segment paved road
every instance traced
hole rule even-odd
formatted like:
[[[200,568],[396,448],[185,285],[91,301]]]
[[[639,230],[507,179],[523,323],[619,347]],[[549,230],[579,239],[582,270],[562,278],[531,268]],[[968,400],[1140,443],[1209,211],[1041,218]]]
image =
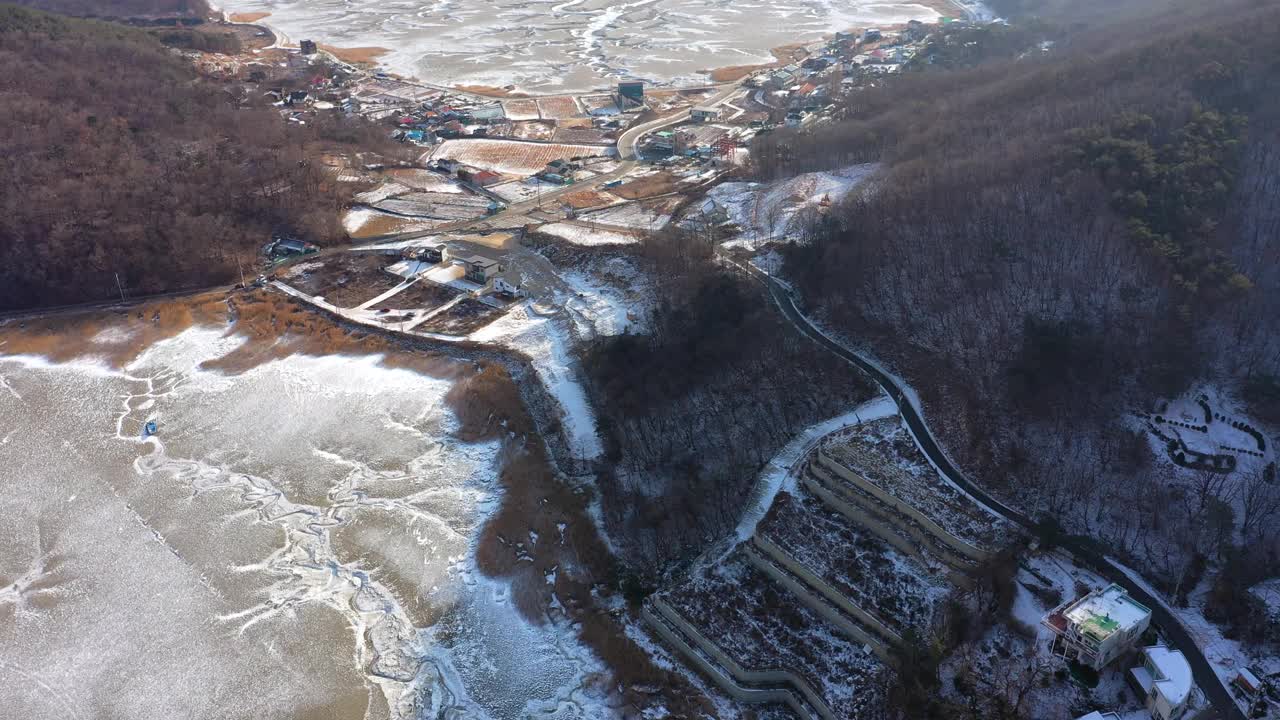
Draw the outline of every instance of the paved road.
[[[824,334],[798,309],[788,288],[755,268],[730,261],[740,269],[745,270],[766,283],[774,300],[786,318],[802,333],[824,348],[858,367],[871,376],[894,401],[921,448],[939,470],[954,483],[994,511],[1030,531],[1034,530],[1034,521],[1023,513],[1000,502],[968,479],[950,460],[925,423],[919,409],[908,399],[896,380],[872,363]],[[1130,595],[1151,609],[1155,620],[1167,638],[1189,660],[1197,685],[1203,690],[1219,716],[1227,720],[1246,720],[1229,692],[1219,679],[1190,634],[1159,598],[1154,597],[1083,540],[1067,538],[1060,544],[1086,565],[1126,589]]]

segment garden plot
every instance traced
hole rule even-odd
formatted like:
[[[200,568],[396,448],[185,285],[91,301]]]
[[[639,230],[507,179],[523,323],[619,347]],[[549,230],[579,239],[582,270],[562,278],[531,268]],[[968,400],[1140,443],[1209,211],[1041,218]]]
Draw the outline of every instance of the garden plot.
[[[515,176],[529,176],[544,170],[547,164],[555,160],[567,160],[611,154],[613,149],[597,146],[562,144],[530,143],[508,140],[480,139],[446,140],[430,156],[431,161],[452,160],[469,166]]]
[[[561,189],[561,186],[550,183],[534,178],[524,180],[513,181],[492,186],[489,190],[508,203],[516,203],[531,200],[536,200],[539,194]]]
[[[853,526],[848,519],[828,507],[819,500],[796,491],[796,494],[780,493],[756,533],[773,543],[900,635],[909,627],[925,628],[931,624],[934,611],[951,588],[946,580],[895,550],[873,534]]]
[[[574,97],[564,96],[539,98],[535,101],[541,118],[548,119],[562,119],[582,117],[584,114]]]
[[[666,226],[671,220],[675,202],[679,202],[681,198],[669,198],[664,200],[641,203],[634,202],[584,214],[580,216],[582,220],[608,226],[647,231],[656,231]]]
[[[493,202],[487,198],[472,194],[429,192],[410,192],[386,199],[373,204],[374,208],[385,213],[408,217],[441,220],[449,222],[473,219],[486,216]]]
[[[514,122],[510,134],[513,139],[522,140],[550,141],[554,138],[556,131],[555,122],[531,121]]]
[[[797,601],[785,590],[736,555],[661,596],[731,658],[748,670],[786,669],[804,678],[841,718],[873,717],[881,709],[880,676],[887,668],[873,655],[864,653],[861,647],[843,637],[833,626]]]
[[[823,210],[824,206],[839,202],[869,177],[878,166],[872,164],[852,166],[838,171],[809,173],[765,184],[752,182],[728,182],[712,188],[706,195],[726,211],[730,221],[740,229],[740,237],[726,245],[751,249],[776,240],[781,240],[800,232],[812,216]]]
[[[1000,546],[1012,530],[1006,521],[992,513],[938,475],[920,451],[899,417],[892,417],[844,430],[823,443],[823,449],[834,459],[883,491],[897,498],[932,520],[950,534],[981,549],[993,549]]]
[[[1138,415],[1142,430],[1148,433],[1154,454],[1180,467],[1195,470],[1205,469],[1240,473],[1263,472],[1274,473],[1274,441],[1245,414],[1242,407],[1212,386],[1203,386],[1193,389],[1175,400],[1159,402],[1154,413]]]
[[[452,287],[435,283],[425,280],[419,280],[395,295],[371,307],[372,310],[389,310],[430,309],[439,307],[458,296],[461,291]]]
[[[469,334],[493,322],[503,311],[478,300],[467,297],[444,312],[435,316],[416,328],[420,331],[460,336]]]
[[[320,261],[303,262],[280,272],[281,278],[294,288],[309,295],[320,297],[338,308],[352,308],[375,298],[401,283],[404,279],[385,271],[389,258],[381,253],[364,254],[342,254]]]
[[[538,120],[542,118],[537,101],[533,99],[507,99],[502,102],[504,113],[509,120],[518,121]]]
[[[387,171],[387,175],[396,183],[412,190],[439,193],[466,193],[465,189],[448,177],[436,172],[424,169],[414,168],[398,168]]]
[[[639,232],[610,230],[568,223],[552,223],[539,227],[537,232],[582,246],[599,246],[633,244],[638,243],[642,237]]]
[[[432,230],[441,225],[448,224],[443,221],[431,219],[412,218],[381,212],[369,207],[357,207],[348,211],[343,218],[344,229],[355,240],[375,238],[388,235]]]

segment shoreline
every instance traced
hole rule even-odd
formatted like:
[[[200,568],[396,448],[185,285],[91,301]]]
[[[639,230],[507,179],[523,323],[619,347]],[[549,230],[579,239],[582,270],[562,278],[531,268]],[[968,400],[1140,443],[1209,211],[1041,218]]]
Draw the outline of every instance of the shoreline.
[[[409,82],[497,100],[573,97],[611,92],[608,87],[594,88],[570,92],[539,92],[522,89],[516,84],[500,87],[478,83],[455,82],[447,86],[429,83],[415,75],[405,75],[382,63],[379,59],[392,53],[392,49],[380,46],[343,47],[317,42],[317,47],[340,62]],[[799,59],[795,56],[814,44],[831,38],[836,30],[821,34],[821,38],[809,41],[798,40],[768,49],[774,60],[766,63],[714,67],[696,71],[707,78],[706,83],[678,86],[657,85],[655,81],[644,81],[655,90],[677,91],[736,83],[755,72],[784,66]],[[210,14],[226,22],[262,27],[275,36],[275,42],[266,49],[297,49],[298,43],[273,24],[263,21],[271,17],[271,12],[230,12],[217,5],[210,4]],[[979,21],[981,13],[957,0],[912,0],[912,4],[928,9],[938,15],[929,24],[939,23],[944,18],[961,18],[968,21]],[[879,26],[887,29],[905,28],[905,22]],[[850,30],[871,25],[846,27]]]

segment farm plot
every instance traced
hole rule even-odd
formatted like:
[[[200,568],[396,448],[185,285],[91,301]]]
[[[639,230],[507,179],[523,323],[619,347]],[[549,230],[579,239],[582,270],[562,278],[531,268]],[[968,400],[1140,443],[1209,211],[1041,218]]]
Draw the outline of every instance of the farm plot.
[[[895,416],[850,428],[825,441],[822,447],[832,458],[884,492],[897,498],[927,517],[954,536],[981,549],[997,549],[1010,535],[1011,529],[1008,522],[991,513],[938,475],[920,451],[899,418]]]
[[[307,294],[323,298],[334,306],[342,308],[352,308],[372,299],[401,283],[404,279],[385,271],[389,258],[379,253],[365,254],[342,254],[323,261],[302,262],[280,272],[281,279],[292,287]]]
[[[424,280],[419,280],[400,292],[384,301],[373,306],[371,310],[390,310],[431,309],[439,307],[459,295],[460,291],[452,287]]]
[[[638,243],[641,239],[641,234],[633,231],[622,231],[594,228],[568,223],[551,223],[538,228],[537,232],[581,246],[621,245]]]
[[[779,493],[756,533],[774,544],[900,635],[909,627],[926,627],[931,623],[934,610],[950,589],[946,581],[910,558],[900,553],[873,534],[857,528],[846,518],[810,495]]]
[[[403,194],[374,203],[373,208],[386,213],[415,218],[425,218],[449,221],[467,220],[482,217],[487,213],[491,203],[489,199],[471,194],[427,192],[413,192]]]
[[[874,655],[864,653],[861,647],[843,637],[831,624],[788,595],[786,591],[736,555],[662,596],[666,601],[738,663],[748,670],[786,669],[804,678],[826,701],[838,716],[853,719],[873,716],[881,704],[879,676],[887,669]]]
[[[510,140],[472,139],[468,140],[448,140],[441,144],[430,157],[434,161],[449,159],[470,166],[509,175],[529,176],[542,171],[552,160],[567,160],[611,154],[613,149],[598,146],[559,144],[525,143]]]
[[[525,140],[548,141],[552,140],[556,132],[556,125],[552,122],[529,121],[527,122],[516,122],[512,124],[511,137],[517,140]]]
[[[467,298],[458,303],[448,310],[432,318],[416,328],[421,331],[461,336],[467,335],[494,321],[503,311],[478,300]]]
[[[439,173],[424,169],[412,168],[397,168],[387,171],[387,174],[394,182],[411,190],[440,193],[456,193],[460,194],[466,192],[461,186],[449,178]]]
[[[680,202],[681,198],[671,198],[662,200],[639,203],[630,203],[589,213],[582,216],[584,220],[608,226],[648,231],[655,231],[665,226],[671,221],[674,205]]]
[[[509,99],[502,102],[504,112],[507,118],[513,121],[538,120],[542,118],[537,101],[533,99]]]
[[[558,119],[580,117],[584,115],[575,98],[566,96],[552,97],[540,98],[536,100],[537,106],[541,117],[545,119]]]

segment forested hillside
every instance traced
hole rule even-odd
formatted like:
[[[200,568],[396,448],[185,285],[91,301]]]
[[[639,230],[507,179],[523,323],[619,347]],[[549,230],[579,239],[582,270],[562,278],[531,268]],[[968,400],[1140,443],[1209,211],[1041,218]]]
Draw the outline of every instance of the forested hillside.
[[[5,4],[0,9],[0,104],[0,151],[5,159],[0,175],[0,310],[110,298],[116,291],[115,272],[128,292],[137,294],[226,282],[237,276],[237,259],[249,262],[274,231],[290,231],[320,242],[344,236],[337,216],[346,196],[310,161],[309,147],[360,137],[361,128],[343,127],[338,120],[287,125],[273,108],[240,106],[226,88],[199,81],[189,63],[145,32],[113,24],[65,18]]]
[[[849,410],[874,394],[867,380],[834,357],[813,351],[813,346],[769,306],[760,286],[713,263],[709,246],[680,232],[649,238],[642,250],[663,302],[649,321],[650,333],[602,338],[587,349],[584,364],[608,452],[599,479],[607,530],[628,565],[648,575],[696,554],[735,526],[761,467],[807,426]]]
[[[1276,524],[1256,517],[1274,506],[1241,500],[1250,492],[1275,496],[1274,487],[1239,477],[1218,484],[1171,479],[1172,468],[1156,459],[1131,418],[1201,382],[1216,382],[1249,403],[1252,416],[1275,418],[1280,353],[1280,57],[1280,5],[1248,1],[1205,5],[1169,3],[1141,22],[1091,30],[1050,47],[960,71],[907,73],[857,96],[842,124],[809,134],[775,133],[756,150],[768,173],[785,173],[871,160],[885,163],[873,189],[835,211],[812,244],[789,247],[786,270],[817,315],[888,360],[920,390],[932,423],[973,476],[1034,514],[1104,541],[1173,586],[1237,544],[1257,555],[1255,582],[1273,561]]]
[[[16,4],[50,12],[80,17],[115,18],[163,17],[204,18],[211,10],[206,0],[16,0]]]

